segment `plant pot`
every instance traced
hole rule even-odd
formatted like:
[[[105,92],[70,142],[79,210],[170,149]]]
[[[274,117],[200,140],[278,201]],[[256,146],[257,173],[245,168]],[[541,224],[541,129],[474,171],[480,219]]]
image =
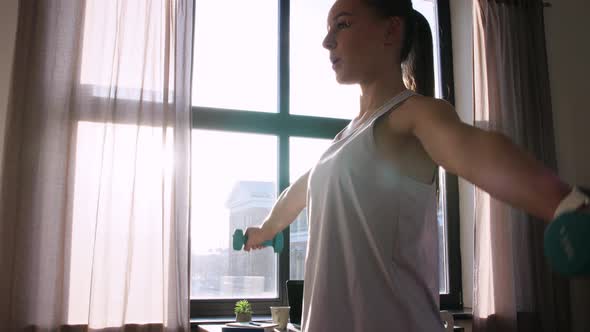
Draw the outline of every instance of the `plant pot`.
[[[249,313],[237,313],[236,316],[236,321],[239,322],[250,322],[252,318],[252,315]]]

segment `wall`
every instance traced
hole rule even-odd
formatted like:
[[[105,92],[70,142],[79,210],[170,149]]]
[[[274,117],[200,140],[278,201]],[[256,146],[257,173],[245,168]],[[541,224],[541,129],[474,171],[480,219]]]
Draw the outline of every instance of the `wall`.
[[[0,174],[2,174],[4,139],[6,116],[11,75],[12,71],[14,47],[17,23],[18,0],[2,0],[0,3],[0,87]],[[2,182],[0,177],[0,186]]]
[[[587,16],[590,11],[590,2],[586,0],[553,0],[551,8],[545,10],[545,27],[552,96],[552,103],[559,173],[561,177],[571,184],[581,184],[590,187],[590,107],[588,103],[588,91],[590,75],[590,39],[587,33],[590,29],[590,21]],[[590,318],[588,314],[590,306],[590,280],[582,281],[571,281],[572,332],[590,331]]]

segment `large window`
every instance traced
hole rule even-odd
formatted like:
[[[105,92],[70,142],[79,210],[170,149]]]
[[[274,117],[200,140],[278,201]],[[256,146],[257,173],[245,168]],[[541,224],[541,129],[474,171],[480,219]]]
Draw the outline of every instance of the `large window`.
[[[236,228],[244,229],[261,223],[270,210],[278,194],[312,166],[334,137],[359,110],[359,89],[355,86],[341,86],[336,83],[326,50],[321,47],[326,27],[326,17],[333,0],[284,0],[249,2],[238,0],[196,0],[195,12],[193,68],[193,154],[191,240],[191,313],[192,317],[215,316],[230,316],[235,299],[248,298],[253,302],[255,313],[268,314],[268,306],[286,303],[284,284],[287,279],[302,279],[308,231],[305,213],[301,214],[284,234],[286,241],[285,250],[278,256],[268,249],[248,253],[232,250],[231,235]],[[440,264],[439,269],[441,304],[443,308],[461,308],[456,177],[441,169],[438,219],[440,244]],[[414,0],[414,7],[427,18],[432,28],[435,54],[436,95],[453,102],[450,50],[450,30],[448,0]]]

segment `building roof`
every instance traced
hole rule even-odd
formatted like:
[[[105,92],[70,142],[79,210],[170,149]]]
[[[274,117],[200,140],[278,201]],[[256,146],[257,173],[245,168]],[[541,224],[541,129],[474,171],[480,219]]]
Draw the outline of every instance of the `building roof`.
[[[273,204],[276,198],[276,190],[277,192],[276,184],[272,182],[262,181],[237,181],[234,185],[225,204],[227,208],[232,209],[251,205],[253,207],[262,205],[265,207]]]

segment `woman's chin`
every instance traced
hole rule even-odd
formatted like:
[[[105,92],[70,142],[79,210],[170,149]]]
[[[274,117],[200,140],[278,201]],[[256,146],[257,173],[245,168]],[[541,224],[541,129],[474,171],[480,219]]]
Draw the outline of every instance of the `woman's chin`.
[[[345,85],[348,84],[356,84],[357,82],[356,80],[351,77],[337,73],[336,75],[336,79],[337,83]]]

